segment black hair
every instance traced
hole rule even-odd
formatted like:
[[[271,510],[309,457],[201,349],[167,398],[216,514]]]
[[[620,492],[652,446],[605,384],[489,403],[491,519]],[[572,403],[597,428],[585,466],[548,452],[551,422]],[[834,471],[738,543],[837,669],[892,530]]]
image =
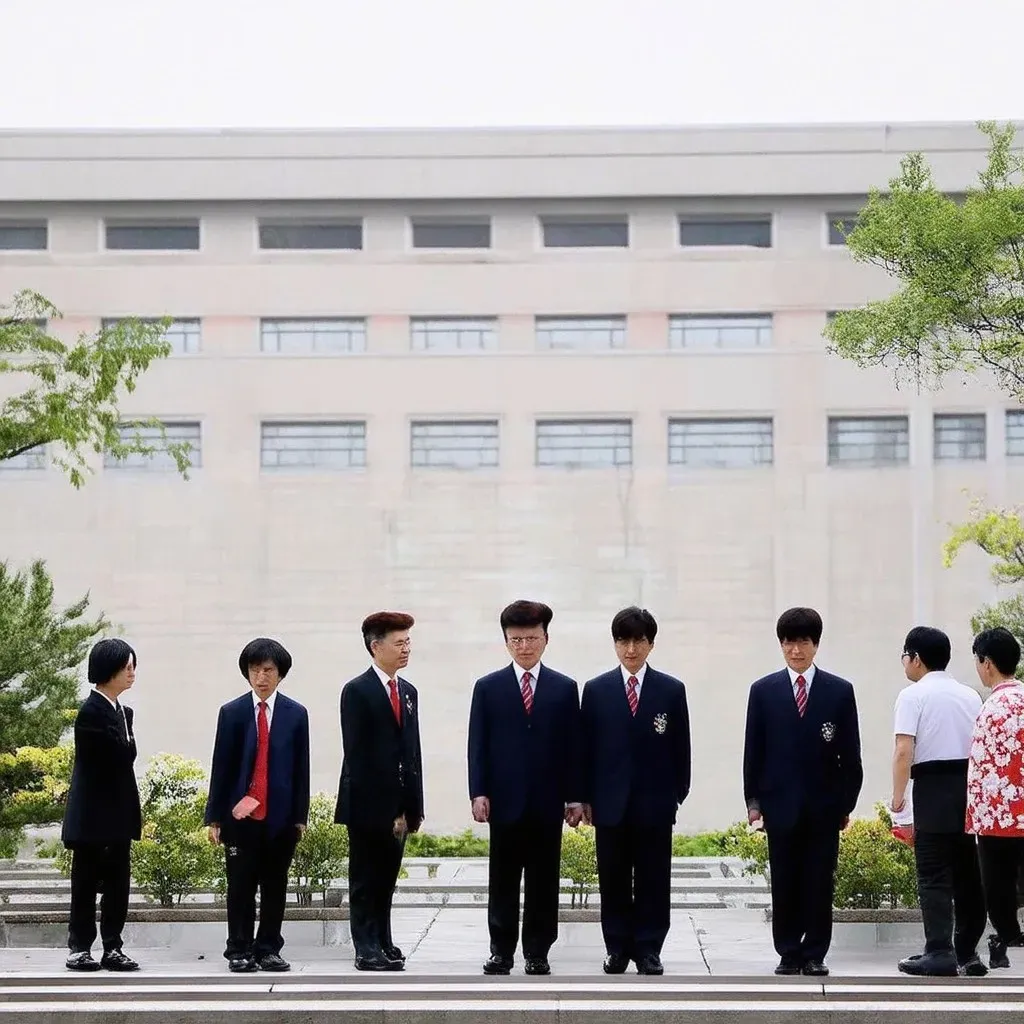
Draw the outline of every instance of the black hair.
[[[815,609],[807,607],[793,607],[783,612],[778,619],[776,628],[777,638],[780,643],[797,641],[809,639],[815,646],[819,646],[823,630],[823,624],[821,616]]]
[[[916,655],[929,671],[944,671],[951,660],[951,644],[948,635],[935,627],[919,626],[909,630],[904,643],[904,653],[912,657]]]
[[[981,632],[974,638],[972,650],[979,662],[988,658],[1002,675],[1009,678],[1014,676],[1020,663],[1021,649],[1019,642],[1010,631],[1002,627],[994,627]]]
[[[637,606],[630,606],[616,613],[611,624],[611,633],[614,641],[646,640],[653,645],[658,631],[658,625],[652,614],[648,611]]]
[[[507,629],[512,628],[525,628],[542,627],[546,638],[548,634],[548,628],[553,618],[553,610],[544,603],[526,600],[517,600],[506,606],[500,614],[499,623],[503,633],[507,637]]]
[[[133,667],[137,667],[137,657],[133,648],[126,641],[116,638],[107,638],[96,643],[89,653],[87,673],[89,685],[100,686],[107,684],[131,663]]]
[[[292,666],[292,657],[282,644],[275,640],[267,638],[258,638],[249,642],[243,649],[239,657],[239,668],[243,677],[248,680],[250,667],[270,661],[275,665],[282,680],[286,677]]]
[[[414,617],[406,613],[383,611],[369,615],[365,618],[361,627],[365,649],[372,655],[372,643],[382,641],[389,633],[409,630],[415,623]]]

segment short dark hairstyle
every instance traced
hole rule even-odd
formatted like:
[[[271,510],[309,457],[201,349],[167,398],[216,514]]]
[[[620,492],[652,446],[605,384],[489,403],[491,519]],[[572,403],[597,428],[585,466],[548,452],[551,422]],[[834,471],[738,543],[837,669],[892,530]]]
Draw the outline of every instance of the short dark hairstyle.
[[[243,649],[239,657],[239,666],[242,676],[248,680],[250,668],[255,665],[261,665],[267,661],[273,662],[282,680],[286,677],[292,666],[292,658],[290,654],[282,644],[275,640],[267,638],[256,638],[248,643]]]
[[[929,671],[944,671],[951,660],[951,644],[948,635],[935,627],[919,626],[909,630],[904,643],[904,653],[912,657],[916,655]]]
[[[382,611],[370,615],[365,618],[361,626],[364,643],[367,652],[372,654],[372,643],[383,640],[388,633],[410,629],[415,623],[414,617],[406,613]]]
[[[653,645],[658,631],[657,622],[649,611],[636,606],[630,606],[616,613],[611,624],[611,633],[614,641],[646,640]]]
[[[808,607],[793,607],[783,612],[779,617],[776,628],[777,638],[780,643],[809,639],[816,647],[820,644],[823,628],[823,623],[820,615],[815,609]]]
[[[530,628],[538,626],[542,627],[547,638],[548,628],[553,618],[553,610],[547,605],[540,602],[525,600],[517,600],[505,607],[500,614],[499,622],[504,636],[507,638],[507,629],[512,628]]]
[[[979,662],[987,657],[1004,677],[1014,677],[1020,663],[1021,649],[1019,642],[1010,631],[1003,627],[994,627],[981,632],[974,638],[972,650]]]
[[[100,686],[107,684],[131,663],[133,667],[137,667],[137,657],[133,648],[124,640],[117,638],[107,638],[96,643],[89,653],[87,673],[89,685]]]

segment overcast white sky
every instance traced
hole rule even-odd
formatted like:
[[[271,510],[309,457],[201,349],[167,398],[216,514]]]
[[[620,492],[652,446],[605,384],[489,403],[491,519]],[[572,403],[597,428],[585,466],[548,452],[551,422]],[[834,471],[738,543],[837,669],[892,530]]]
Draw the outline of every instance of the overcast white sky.
[[[1024,89],[1020,55],[1024,29],[1024,0],[561,0],[63,0],[0,0],[0,128],[165,127],[304,127],[665,124],[1008,119],[1024,117]]]

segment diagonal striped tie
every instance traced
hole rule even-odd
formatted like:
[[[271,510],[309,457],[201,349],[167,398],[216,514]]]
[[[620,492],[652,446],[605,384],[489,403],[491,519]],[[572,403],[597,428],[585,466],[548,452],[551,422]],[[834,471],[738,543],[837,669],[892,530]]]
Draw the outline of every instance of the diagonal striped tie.
[[[635,716],[638,706],[638,698],[637,691],[638,681],[635,676],[630,676],[627,681],[627,698],[631,714]]]
[[[532,676],[530,672],[525,672],[522,677],[521,692],[526,714],[528,715],[532,712],[533,696],[531,685]]]
[[[798,713],[802,719],[804,715],[807,707],[808,697],[806,681],[803,675],[799,675],[796,680],[796,702]]]

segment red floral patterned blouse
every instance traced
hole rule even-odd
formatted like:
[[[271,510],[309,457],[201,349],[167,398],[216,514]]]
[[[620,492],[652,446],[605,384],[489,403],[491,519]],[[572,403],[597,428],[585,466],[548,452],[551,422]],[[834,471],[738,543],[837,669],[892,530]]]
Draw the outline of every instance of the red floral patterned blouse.
[[[1024,838],[1024,684],[1008,682],[995,687],[979,713],[974,730],[968,770],[968,802],[966,830],[970,834]]]

